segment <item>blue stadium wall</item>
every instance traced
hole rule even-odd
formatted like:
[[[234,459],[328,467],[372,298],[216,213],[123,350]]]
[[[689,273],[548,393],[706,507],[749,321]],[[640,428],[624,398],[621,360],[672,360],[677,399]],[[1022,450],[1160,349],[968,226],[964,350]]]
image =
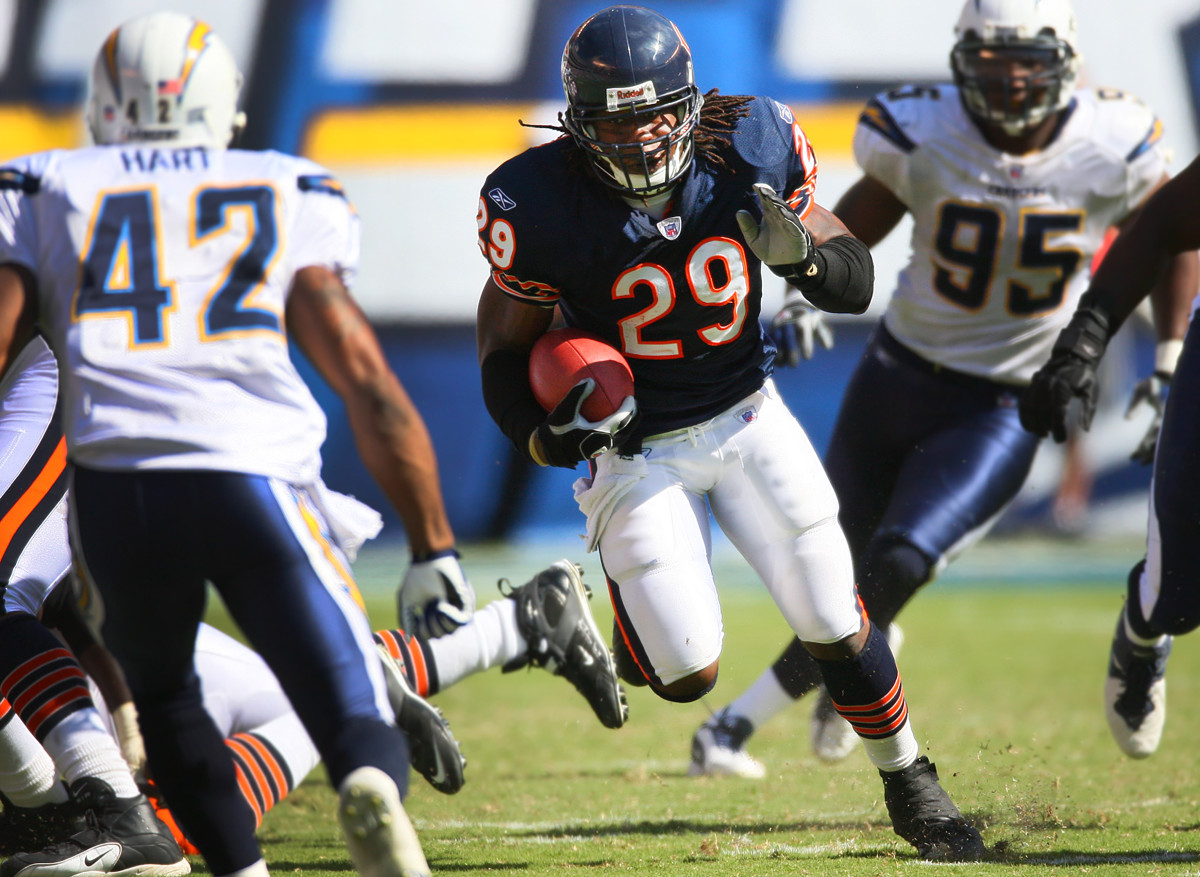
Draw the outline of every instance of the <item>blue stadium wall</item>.
[[[384,326],[379,330],[388,358],[424,414],[436,446],[447,509],[460,539],[535,538],[583,533],[583,518],[573,500],[572,482],[587,471],[582,464],[575,470],[541,469],[520,459],[488,416],[480,394],[473,326],[410,327]],[[776,384],[822,457],[827,449],[841,397],[872,329],[869,320],[838,325],[833,350],[819,350],[812,361],[776,373]],[[305,374],[331,421],[325,452],[325,479],[330,486],[359,498],[382,510],[390,522],[382,538],[403,538],[395,517],[359,461],[338,399],[310,369]],[[1096,502],[1146,490],[1150,469],[1120,459],[1117,464],[1098,471],[1094,492]],[[1048,518],[1050,497],[1044,493],[1025,496],[1011,509],[1001,526],[1029,527],[1042,525]],[[1153,368],[1153,337],[1148,330],[1133,326],[1133,373],[1145,375]],[[1131,521],[1131,530],[1144,525],[1144,520]]]

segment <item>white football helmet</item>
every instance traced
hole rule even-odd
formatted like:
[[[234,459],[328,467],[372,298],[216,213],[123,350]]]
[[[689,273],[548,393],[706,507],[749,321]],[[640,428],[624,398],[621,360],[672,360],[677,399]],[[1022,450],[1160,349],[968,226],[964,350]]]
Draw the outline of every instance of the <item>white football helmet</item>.
[[[159,12],[129,20],[111,33],[102,46],[93,68],[87,121],[95,144],[146,142],[175,146],[200,145],[224,149],[245,123],[245,116],[236,108],[242,77],[228,48],[208,25],[180,12]]]
[[[1082,58],[1078,48],[1076,21],[1070,0],[967,0],[955,28],[956,42],[951,54],[951,67],[966,109],[980,122],[998,126],[1015,137],[1069,105]]]

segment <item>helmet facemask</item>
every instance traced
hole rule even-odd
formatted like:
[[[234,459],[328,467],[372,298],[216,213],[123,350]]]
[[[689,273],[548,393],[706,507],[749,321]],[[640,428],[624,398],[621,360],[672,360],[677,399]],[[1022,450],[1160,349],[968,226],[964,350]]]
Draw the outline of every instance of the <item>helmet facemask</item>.
[[[592,169],[601,182],[624,193],[641,197],[651,197],[664,191],[681,178],[689,168],[694,154],[694,136],[703,100],[695,86],[690,86],[681,100],[656,100],[653,82],[646,82],[629,89],[609,89],[608,105],[602,108],[570,105],[563,119],[564,125],[582,151]],[[638,131],[656,120],[670,130],[652,138],[615,142],[598,134],[597,123],[618,123]],[[623,97],[635,92],[641,99]]]
[[[690,50],[677,27],[658,13],[638,6],[614,6],[595,14],[578,27],[564,47],[561,71],[567,109],[561,120],[598,180],[626,196],[648,198],[666,193],[690,168],[694,155],[694,137],[703,101],[695,83]]]
[[[985,40],[970,31],[955,46],[951,54],[951,67],[963,101],[969,113],[982,123],[999,127],[1011,136],[1020,136],[1069,104],[1076,77],[1078,58],[1069,44],[1048,31],[1032,39]]]

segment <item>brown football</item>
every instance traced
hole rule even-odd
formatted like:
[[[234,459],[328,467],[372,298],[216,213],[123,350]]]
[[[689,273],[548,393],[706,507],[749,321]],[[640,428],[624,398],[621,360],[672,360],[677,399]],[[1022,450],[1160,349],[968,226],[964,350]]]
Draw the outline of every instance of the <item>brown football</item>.
[[[593,422],[601,420],[615,412],[626,398],[634,393],[633,375],[627,361],[617,349],[599,337],[576,329],[565,328],[547,331],[532,347],[529,363],[529,378],[534,395],[546,411],[551,411],[578,382],[591,377],[597,386],[581,407],[583,416]]]

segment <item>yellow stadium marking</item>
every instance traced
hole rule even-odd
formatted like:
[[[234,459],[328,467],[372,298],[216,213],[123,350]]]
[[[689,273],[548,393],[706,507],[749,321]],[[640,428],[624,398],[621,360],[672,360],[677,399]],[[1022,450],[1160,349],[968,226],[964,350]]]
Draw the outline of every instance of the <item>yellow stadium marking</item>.
[[[512,103],[484,105],[432,105],[328,110],[314,117],[304,136],[301,153],[319,163],[345,167],[349,165],[373,165],[431,161],[452,163],[480,159],[502,160],[523,150],[535,142],[529,131],[518,124],[518,119],[533,120],[538,107],[534,104]],[[793,110],[819,158],[849,158],[854,129],[862,104],[856,103],[793,105]]]
[[[82,115],[77,112],[50,114],[26,106],[0,106],[0,129],[5,133],[0,143],[0,162],[31,153],[56,148],[73,148],[82,145],[85,140]]]
[[[372,166],[435,162],[500,161],[525,149],[537,139],[517,122],[544,116],[534,103],[483,104],[454,104],[330,109],[315,116],[305,133],[299,153],[325,165],[348,166]],[[86,142],[82,113],[49,114],[24,105],[0,106],[0,129],[6,133],[0,151],[0,161],[51,148],[75,148]],[[792,107],[819,160],[850,157],[854,127],[863,106],[857,102],[832,104],[796,104]]]

